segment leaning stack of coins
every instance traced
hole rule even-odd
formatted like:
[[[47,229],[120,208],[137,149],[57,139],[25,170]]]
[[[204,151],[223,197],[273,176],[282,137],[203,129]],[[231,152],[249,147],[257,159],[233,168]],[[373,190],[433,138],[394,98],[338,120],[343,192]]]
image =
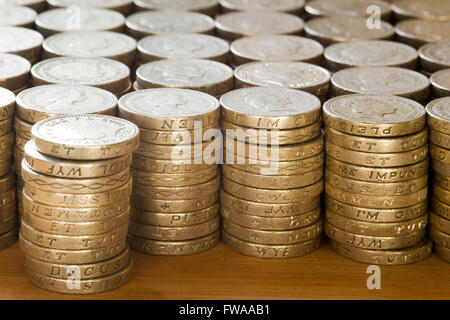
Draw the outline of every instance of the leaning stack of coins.
[[[428,116],[428,125],[430,129],[429,138],[429,146],[431,161],[431,165],[434,171],[433,196],[431,200],[430,223],[430,237],[435,243],[435,251],[438,256],[445,261],[450,262],[450,166],[450,97],[446,97],[431,101],[426,108]]]
[[[335,251],[346,257],[360,262],[374,264],[403,264],[414,263],[431,255],[431,241],[424,239],[428,216],[427,212],[428,150],[425,111],[422,105],[414,101],[402,97],[371,95],[347,95],[328,100],[324,105],[324,117],[326,136],[326,211],[325,232],[332,240],[332,245]]]
[[[31,65],[29,61],[24,58],[17,55],[4,53],[0,53],[0,87],[2,87],[10,90],[14,93],[17,94],[29,86]]]
[[[43,36],[39,33],[35,31],[26,28],[14,27],[0,27],[0,52],[5,53],[9,53],[18,55],[25,58],[32,64],[34,64],[40,60],[41,56],[41,48],[43,41]]]
[[[100,115],[75,115],[49,118],[36,123],[32,129],[32,141],[27,143],[25,158],[22,164],[22,173],[25,184],[21,201],[23,210],[20,233],[20,244],[24,256],[25,270],[28,279],[37,286],[48,290],[65,293],[82,294],[96,293],[117,288],[128,282],[131,276],[132,261],[129,255],[126,237],[128,230],[131,187],[131,176],[130,172],[131,154],[139,145],[139,128],[128,121],[115,117]],[[74,281],[79,285],[73,287]]]
[[[323,166],[324,162],[323,135],[321,128],[321,104],[318,98],[308,93],[293,89],[252,87],[234,90],[221,97],[222,114],[221,127],[224,135],[226,135],[222,190],[220,195],[223,230],[222,238],[225,245],[232,250],[242,254],[262,258],[285,258],[302,256],[319,248],[323,222],[321,218],[320,199],[323,189]]]
[[[161,255],[183,255],[197,253],[207,250],[214,246],[219,240],[218,190],[220,186],[220,174],[216,157],[220,156],[221,140],[211,141],[212,136],[217,136],[219,123],[219,101],[212,96],[196,91],[181,89],[169,89],[163,88],[137,91],[126,95],[119,100],[119,115],[137,124],[141,129],[141,141],[139,149],[134,153],[132,166],[133,182],[132,209],[129,233],[129,241],[131,248],[145,253]]]
[[[16,201],[14,173],[11,169],[12,151],[12,147],[14,139],[14,134],[12,130],[12,122],[15,105],[15,97],[12,92],[4,88],[0,88],[0,250],[10,246],[17,238],[18,225],[17,227]]]
[[[22,91],[16,98],[16,116],[14,120],[15,137],[14,158],[14,166],[17,177],[17,184],[18,190],[22,190],[23,186],[23,181],[21,175],[21,165],[24,155],[26,143],[31,139],[31,129],[33,125],[39,121],[53,116],[77,114],[102,114],[114,116],[116,113],[117,99],[111,92],[97,88],[78,85],[43,85]]]

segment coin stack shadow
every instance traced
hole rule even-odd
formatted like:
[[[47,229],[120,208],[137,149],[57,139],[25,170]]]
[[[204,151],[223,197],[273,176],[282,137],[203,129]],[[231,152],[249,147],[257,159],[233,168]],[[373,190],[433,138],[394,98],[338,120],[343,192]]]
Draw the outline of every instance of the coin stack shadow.
[[[220,173],[217,161],[207,162],[205,156],[216,155],[217,149],[214,144],[221,142],[216,140],[210,141],[204,140],[206,130],[212,130],[217,133],[219,125],[219,103],[216,98],[201,92],[183,89],[160,88],[135,91],[126,95],[119,100],[119,116],[137,124],[141,130],[141,141],[139,149],[134,153],[132,166],[133,188],[129,241],[131,248],[145,253],[159,255],[186,255],[205,251],[216,245],[220,238],[218,192],[220,185]],[[200,122],[201,127],[193,131]],[[208,149],[216,151],[206,153]]]
[[[14,173],[11,167],[12,161],[12,147],[14,143],[14,134],[12,130],[13,115],[15,110],[15,95],[10,91],[0,87],[0,250],[8,247],[14,243],[17,239],[18,226],[17,211],[17,206],[15,188],[15,180]]]
[[[251,87],[231,91],[221,98],[222,115],[221,122],[222,133],[226,138],[224,143],[226,159],[222,167],[223,183],[220,196],[223,225],[222,239],[226,247],[241,254],[262,258],[282,258],[297,257],[310,253],[320,246],[323,222],[321,218],[320,198],[323,191],[323,167],[324,163],[323,138],[321,127],[321,104],[319,99],[308,93],[294,89]]]
[[[427,130],[425,126],[425,112],[423,106],[409,99],[392,96],[362,95],[347,95],[328,100],[324,105],[326,165],[325,179],[326,209],[325,232],[332,241],[333,249],[343,256],[363,263],[395,265],[413,263],[430,256],[432,243],[424,238],[428,220],[427,207],[428,161]]]
[[[21,225],[19,240],[24,259],[25,272],[30,282],[39,287],[56,292],[74,294],[91,294],[115,289],[127,283],[131,277],[133,263],[126,240],[130,213],[130,200],[132,177],[130,173],[131,153],[138,145],[139,130],[136,126],[122,119],[101,115],[77,115],[54,117],[42,120],[33,126],[32,141],[27,142],[25,149],[25,158],[22,163],[22,174],[25,184],[23,189]],[[94,134],[89,140],[89,132],[96,132],[94,128],[103,128],[99,135]],[[97,144],[99,140],[104,141],[101,146]]]
[[[450,107],[450,97],[446,97],[431,101],[426,108],[428,116],[429,136],[429,148],[431,161],[431,165],[434,171],[433,184],[433,195],[431,200],[430,221],[429,233],[430,237],[435,243],[435,252],[443,261],[450,262],[450,131],[449,127],[450,121],[449,113]]]

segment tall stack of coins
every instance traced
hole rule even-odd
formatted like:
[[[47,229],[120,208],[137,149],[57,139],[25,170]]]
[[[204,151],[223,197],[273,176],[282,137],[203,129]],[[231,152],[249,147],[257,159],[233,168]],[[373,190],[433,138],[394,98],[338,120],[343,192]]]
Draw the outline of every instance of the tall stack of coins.
[[[347,95],[328,100],[324,105],[324,117],[326,136],[326,213],[325,232],[332,240],[332,245],[335,251],[346,257],[360,262],[374,264],[406,264],[416,262],[431,255],[431,242],[424,239],[428,218],[427,209],[428,153],[425,111],[422,105],[412,100],[393,96],[363,95]]]
[[[9,246],[16,241],[18,228],[17,219],[15,185],[14,173],[11,169],[12,151],[12,146],[14,142],[14,134],[12,130],[12,122],[15,105],[15,97],[12,92],[4,88],[0,88],[0,250]]]
[[[9,53],[18,55],[26,59],[32,64],[33,64],[39,61],[41,57],[41,48],[43,41],[43,36],[39,33],[35,31],[26,28],[14,27],[0,27],[0,52],[5,53]]]
[[[446,97],[431,101],[426,108],[428,116],[428,125],[430,129],[429,138],[429,146],[431,161],[431,165],[434,170],[433,189],[433,196],[431,200],[430,221],[430,226],[429,233],[431,238],[435,243],[435,253],[442,259],[450,263],[450,217],[449,213],[450,203],[450,132],[449,128],[450,120],[450,97]]]
[[[15,140],[14,155],[14,166],[18,179],[17,184],[20,191],[23,187],[23,182],[21,176],[21,165],[24,155],[26,143],[31,139],[31,129],[33,125],[39,121],[53,116],[77,114],[102,114],[114,116],[116,113],[117,99],[111,92],[97,88],[78,85],[43,85],[22,91],[16,98],[16,116],[14,122],[14,127],[16,136]]]
[[[77,6],[81,8],[96,8],[107,9],[117,11],[124,15],[128,15],[132,11],[133,7],[133,0],[47,0],[48,6],[50,9],[59,8],[64,8],[72,6]]]
[[[285,258],[302,256],[319,248],[323,222],[321,218],[320,197],[323,190],[323,165],[324,161],[323,138],[321,127],[321,104],[318,98],[306,92],[283,88],[268,88],[255,87],[234,90],[221,97],[221,128],[226,137],[225,144],[226,156],[223,167],[223,182],[220,197],[223,222],[223,231],[222,238],[225,245],[232,250],[242,254],[262,258]]]
[[[0,87],[2,87],[10,90],[17,94],[28,87],[30,80],[30,75],[31,65],[29,61],[22,57],[12,54],[0,53]]]
[[[14,26],[28,28],[33,28],[35,19],[37,14],[34,10],[26,7],[7,4],[0,4],[0,26]]]
[[[119,100],[119,115],[137,124],[141,129],[141,141],[139,149],[134,153],[132,166],[133,182],[132,209],[129,233],[129,241],[131,248],[145,253],[161,255],[183,255],[197,253],[207,250],[214,246],[219,240],[218,190],[220,186],[220,173],[216,156],[220,156],[221,140],[211,141],[212,135],[217,137],[219,122],[219,103],[217,99],[207,94],[191,90],[162,88],[137,91],[128,94]]]
[[[171,10],[192,11],[202,13],[212,17],[214,17],[218,10],[218,0],[134,0],[135,5],[138,10]]]
[[[130,165],[132,152],[139,146],[139,130],[137,126],[123,119],[101,115],[76,115],[45,119],[33,126],[32,133],[33,140],[27,143],[25,159],[22,164],[22,172],[25,183],[22,200],[23,214],[21,219],[20,244],[24,256],[25,270],[28,279],[37,286],[48,290],[65,293],[80,294],[96,293],[117,288],[128,282],[131,276],[132,261],[129,255],[126,237],[128,231],[131,185]],[[78,285],[74,286],[74,279]]]

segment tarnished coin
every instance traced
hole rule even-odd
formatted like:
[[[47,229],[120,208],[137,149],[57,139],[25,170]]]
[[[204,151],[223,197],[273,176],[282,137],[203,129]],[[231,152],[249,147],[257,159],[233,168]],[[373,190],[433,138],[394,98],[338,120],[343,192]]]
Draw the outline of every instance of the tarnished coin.
[[[324,47],[318,42],[314,40],[298,36],[282,35],[262,35],[260,36],[246,37],[236,40],[231,44],[232,60],[233,66],[238,66],[244,63],[256,61],[264,61],[268,62],[281,61],[296,61],[320,64]]]
[[[11,54],[4,53],[0,53],[0,87],[3,87],[12,91],[25,86],[29,83],[31,65],[29,61],[19,56]]]
[[[6,120],[12,117],[13,117],[15,110],[15,95],[10,90],[0,87],[0,121]],[[1,137],[4,134],[0,134]]]
[[[375,137],[387,137],[402,136],[420,131],[426,126],[425,110],[421,104],[405,98],[393,96],[363,95],[347,95],[334,98],[327,101],[324,105],[324,121],[326,125],[338,131],[358,136]]]
[[[17,241],[18,233],[18,229],[16,228],[4,234],[0,235],[0,250],[2,250],[10,246]]]
[[[331,84],[330,95],[335,97],[341,95],[355,93],[359,94],[394,95],[412,99],[425,104],[429,94],[430,81],[427,77],[415,71],[394,67],[355,67],[342,70],[335,73],[331,79]]]
[[[433,20],[450,21],[450,2],[443,0],[395,0],[393,6],[392,4],[392,9],[395,14],[396,21],[397,20],[412,18],[427,20]]]
[[[2,194],[14,188],[15,184],[15,180],[14,173],[11,171],[10,173],[0,178],[0,193]],[[3,213],[1,214],[2,218],[4,218]]]
[[[380,23],[380,28],[369,29],[365,18],[356,17],[334,16],[317,18],[308,21],[305,26],[305,32],[307,36],[320,42],[326,46],[333,43],[363,40],[380,40],[393,38],[394,34],[394,28],[389,23],[382,21]]]
[[[374,13],[367,8],[377,7],[377,13],[384,21],[389,21],[391,17],[391,6],[384,1],[378,0],[341,0],[337,2],[333,0],[314,0],[307,3],[304,10],[312,17],[331,16],[336,15],[354,17],[366,17],[371,15]]]
[[[422,46],[419,50],[420,64],[421,69],[429,72],[433,72],[441,70],[441,69],[450,68],[450,40],[448,41],[436,42]]]
[[[181,60],[160,60],[147,63],[137,69],[136,74],[137,83],[140,89],[168,87],[175,88],[181,88],[198,90],[215,96],[219,96],[233,89],[233,70],[226,65],[215,61],[196,59],[185,59]]]
[[[65,159],[86,160],[92,160],[109,159],[125,155],[136,150],[139,140],[139,130],[137,126],[126,120],[114,117],[101,115],[78,115],[74,116],[64,116],[43,120],[36,124],[32,129],[32,134],[37,150],[45,154]]]
[[[122,97],[119,101],[119,115],[123,118],[128,119],[140,127],[152,130],[169,131],[175,131],[192,130],[196,128],[195,121],[200,121],[203,127],[208,127],[212,125],[218,124],[219,110],[219,103],[217,99],[204,93],[192,90],[164,88],[158,89],[150,89],[133,92]]]
[[[429,138],[429,142],[438,146],[442,147],[446,149],[450,149],[450,135],[442,133],[438,131],[431,129],[430,132]]]
[[[40,57],[41,51],[41,47],[43,40],[42,35],[36,31],[25,28],[15,27],[9,27],[0,27],[0,52],[4,53],[8,53],[15,54],[21,56],[25,58],[31,62],[37,61]]]
[[[216,22],[217,34],[224,39],[231,41],[246,36],[264,35],[285,34],[300,34],[304,28],[304,24],[303,20],[296,16],[290,14],[274,12],[234,12],[222,15],[221,15],[216,18]]]
[[[138,62],[144,63],[156,60],[167,59],[182,59],[193,58],[213,60],[224,63],[228,63],[229,46],[227,42],[219,38],[204,34],[184,33],[174,33],[176,34],[159,35],[151,36],[141,39],[138,44]]]
[[[21,92],[16,98],[17,110],[17,115],[23,120],[33,124],[41,120],[51,117],[62,115],[84,114],[91,113],[96,114],[116,115],[117,99],[111,92],[101,89],[87,86],[58,84],[59,85],[44,85],[31,88]]]
[[[64,56],[94,58],[108,58],[122,62],[129,66],[134,62],[136,47],[136,41],[132,38],[126,35],[114,32],[100,31],[86,31],[82,32],[69,32],[56,34],[46,39],[43,44],[43,59]]]
[[[37,86],[45,84],[58,84],[87,85],[97,87],[107,90],[117,95],[128,88],[130,84],[130,69],[124,64],[114,60],[103,58],[87,58],[65,57],[59,57],[42,61],[33,66],[31,71],[32,75],[32,80],[33,86]]]
[[[327,97],[331,76],[329,71],[319,66],[307,63],[297,62],[255,62],[242,65],[234,70],[235,84],[236,88],[241,88],[250,86],[271,87],[281,87],[293,89],[297,89],[308,92],[318,97],[323,100]]]
[[[127,16],[131,12],[133,5],[133,0],[47,0],[47,4],[51,9],[56,8],[64,7],[77,6],[81,8],[96,8],[107,9],[117,11]]]
[[[450,21],[437,21],[425,20],[407,19],[396,24],[395,27],[396,38],[400,41],[404,43],[408,44],[416,48],[428,43],[442,41],[450,39]]]
[[[245,0],[220,0],[220,4],[223,11],[276,11],[290,13],[297,15],[300,15],[303,11],[305,4],[305,0],[280,0],[276,1],[264,0],[255,0],[251,1]]]
[[[0,4],[2,5],[7,4],[19,6],[27,7],[32,9],[39,13],[40,12],[45,10],[46,6],[46,0],[0,0]]]
[[[266,129],[292,129],[307,126],[319,121],[321,110],[321,104],[318,98],[308,93],[298,90],[282,88],[273,88],[251,87],[231,91],[222,96],[220,100],[222,117],[229,122],[246,127]]]
[[[0,3],[0,26],[13,26],[31,28],[33,27],[37,14],[34,10],[26,7]]]
[[[46,11],[38,15],[35,22],[38,31],[46,37],[56,33],[68,31],[122,31],[125,23],[125,17],[121,14],[117,12],[109,10],[92,8],[78,8],[74,13],[74,9],[54,9]],[[73,15],[78,14],[79,19],[74,21]]]
[[[391,41],[377,40],[375,41],[363,41],[339,43],[334,44],[327,47],[324,52],[325,64],[328,69],[332,71],[337,71],[345,68],[354,67],[383,67],[387,66],[394,67],[401,67],[415,70],[418,56],[415,49],[407,45]]]
[[[450,97],[446,97],[438,99],[432,101],[426,106],[426,110],[428,115],[428,126],[432,129],[447,135],[450,135]]]
[[[213,34],[215,26],[212,18],[203,14],[194,12],[172,11],[145,11],[135,13],[127,17],[126,22],[127,32],[137,40],[149,35],[159,35],[173,33],[200,33]]]
[[[449,69],[445,69],[437,72],[433,74],[430,78],[431,88],[431,95],[433,98],[437,98],[450,96],[450,67]]]
[[[219,0],[135,0],[134,3],[138,10],[173,10],[190,11],[199,12],[214,17],[217,12],[218,8]]]

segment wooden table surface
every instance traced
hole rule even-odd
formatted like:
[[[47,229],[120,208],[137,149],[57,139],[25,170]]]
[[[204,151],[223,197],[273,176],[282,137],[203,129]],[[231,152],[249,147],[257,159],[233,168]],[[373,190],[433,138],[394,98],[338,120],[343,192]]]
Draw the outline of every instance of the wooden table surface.
[[[437,258],[434,254],[426,260],[413,265],[399,266],[381,266],[381,290],[367,290],[366,281],[369,276],[366,272],[367,265],[348,260],[332,252],[329,241],[325,240],[320,249],[310,255],[298,258],[279,260],[266,260],[247,257],[235,253],[227,249],[221,244],[209,251],[197,255],[177,257],[154,256],[133,252],[135,267],[134,277],[130,283],[117,290],[101,294],[82,296],[58,294],[34,287],[24,276],[20,251],[18,243],[0,252],[0,299],[450,299],[450,265]]]

